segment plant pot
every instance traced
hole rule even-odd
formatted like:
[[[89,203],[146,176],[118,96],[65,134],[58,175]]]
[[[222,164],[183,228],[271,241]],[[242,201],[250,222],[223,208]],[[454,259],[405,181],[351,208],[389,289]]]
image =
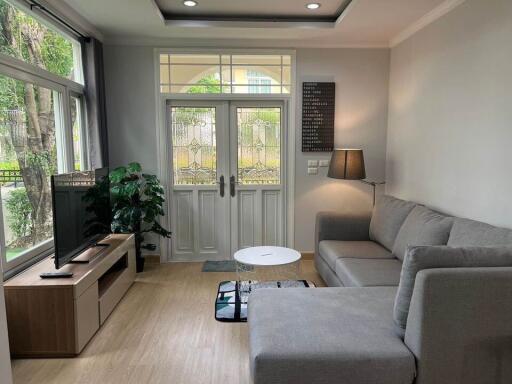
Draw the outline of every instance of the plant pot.
[[[138,273],[143,272],[144,268],[145,260],[143,255],[142,254],[141,247],[143,239],[143,238],[140,234],[136,234],[135,237],[136,260],[136,272]]]
[[[142,255],[136,255],[136,272],[138,273],[143,272],[144,269],[145,259]]]

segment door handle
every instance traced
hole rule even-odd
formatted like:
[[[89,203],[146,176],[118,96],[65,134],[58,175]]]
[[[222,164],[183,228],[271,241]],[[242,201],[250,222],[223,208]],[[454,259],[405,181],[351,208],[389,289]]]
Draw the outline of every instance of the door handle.
[[[219,184],[220,186],[220,196],[223,197],[224,197],[225,193],[225,179],[223,175],[220,178]]]
[[[235,176],[232,175],[230,178],[230,193],[231,197],[234,197],[235,195]]]

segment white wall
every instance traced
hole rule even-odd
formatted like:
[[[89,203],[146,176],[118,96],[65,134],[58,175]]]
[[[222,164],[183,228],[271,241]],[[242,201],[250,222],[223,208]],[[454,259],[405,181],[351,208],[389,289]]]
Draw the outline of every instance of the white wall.
[[[337,85],[336,110],[336,146],[362,147],[366,152],[368,177],[377,180],[384,180],[389,66],[389,49],[298,49],[297,54],[297,67],[298,95],[303,80],[322,81],[335,81]],[[104,49],[106,77],[107,107],[111,166],[117,166],[132,161],[139,161],[146,170],[157,173],[157,160],[155,78],[152,47],[118,46],[106,45]],[[366,185],[356,182],[346,182],[328,179],[324,168],[315,176],[306,176],[307,159],[329,159],[329,154],[301,154],[300,120],[302,100],[298,96],[296,105],[297,121],[295,128],[297,133],[296,174],[295,247],[301,251],[313,251],[315,213],[321,210],[371,210],[371,189]]]
[[[468,0],[443,17],[419,32],[392,50],[391,67],[387,167],[387,192],[396,196],[421,202],[448,213],[480,220],[512,228],[512,206],[509,193],[512,189],[511,169],[512,119],[512,0]]]
[[[153,56],[153,48],[149,47],[115,46],[106,46],[104,50],[107,111],[109,142],[109,158],[111,167],[123,165],[133,161],[141,162],[147,172],[157,173],[157,161],[155,76]]]
[[[324,210],[347,211],[369,211],[372,207],[372,192],[371,187],[356,181],[345,181],[326,178],[327,168],[320,168],[318,175],[307,176],[307,160],[312,159],[330,159],[330,153],[301,153],[301,127],[302,105],[301,90],[303,81],[334,81],[336,85],[335,147],[362,148],[365,155],[367,179],[381,181],[385,179],[386,134],[387,122],[389,63],[389,49],[298,49],[297,54],[297,96],[295,217],[295,248],[301,251],[312,251],[314,247],[314,226],[316,213]]]

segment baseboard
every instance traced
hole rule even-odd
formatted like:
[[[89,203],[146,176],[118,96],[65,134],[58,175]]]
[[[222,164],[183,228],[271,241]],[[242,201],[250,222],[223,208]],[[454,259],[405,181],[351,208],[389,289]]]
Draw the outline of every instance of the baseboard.
[[[158,255],[144,255],[144,258],[146,263],[155,264],[159,264],[160,262],[160,256]],[[313,260],[314,258],[314,252],[301,252],[302,259],[305,260]]]

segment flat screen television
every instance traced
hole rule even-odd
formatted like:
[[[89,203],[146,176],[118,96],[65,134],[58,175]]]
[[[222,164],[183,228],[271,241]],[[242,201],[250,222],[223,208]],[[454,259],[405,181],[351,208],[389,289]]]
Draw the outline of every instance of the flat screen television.
[[[79,172],[55,175],[51,177],[53,213],[55,264],[57,270],[91,246],[96,245],[111,232],[110,183],[109,185],[108,168],[101,168],[93,171]]]

